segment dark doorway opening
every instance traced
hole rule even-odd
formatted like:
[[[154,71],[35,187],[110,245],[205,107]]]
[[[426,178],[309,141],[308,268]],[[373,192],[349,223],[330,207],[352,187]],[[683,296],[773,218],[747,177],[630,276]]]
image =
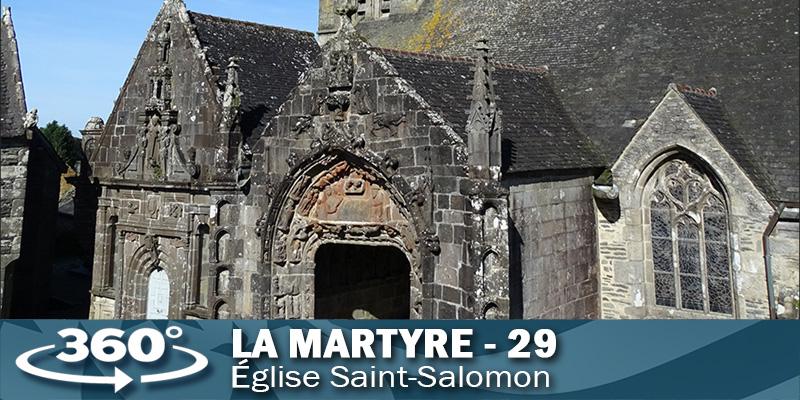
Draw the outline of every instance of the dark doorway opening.
[[[408,319],[410,315],[410,265],[407,257],[401,250],[390,246],[374,246],[335,244],[324,244],[318,250],[315,257],[315,319]]]

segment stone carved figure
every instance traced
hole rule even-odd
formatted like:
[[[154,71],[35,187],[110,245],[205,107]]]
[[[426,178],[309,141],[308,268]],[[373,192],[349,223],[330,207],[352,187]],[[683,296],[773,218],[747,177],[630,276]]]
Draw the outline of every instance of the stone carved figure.
[[[162,31],[158,34],[157,39],[159,45],[161,58],[161,62],[168,62],[172,43],[170,35],[171,23],[168,21],[162,25]]]
[[[365,115],[372,113],[374,108],[373,102],[369,94],[366,86],[362,85],[357,85],[352,89],[353,105],[353,110],[356,114]]]
[[[317,217],[321,219],[326,219],[337,213],[344,200],[343,193],[338,192],[333,186],[329,186],[324,189],[319,198],[319,201],[317,205]]]
[[[153,168],[161,166],[159,159],[162,153],[161,148],[161,138],[162,134],[161,119],[159,115],[154,114],[150,117],[145,130],[145,157],[148,163],[148,166]]]
[[[171,126],[165,126],[161,128],[159,153],[160,163],[164,176],[169,176],[171,171],[170,168],[173,146],[176,139],[173,134],[173,130]]]
[[[380,112],[372,115],[373,121],[373,127],[371,133],[373,137],[385,139],[386,138],[397,137],[401,128],[406,122],[406,117],[404,113],[394,112]]]
[[[142,247],[150,253],[150,259],[152,263],[153,267],[158,267],[160,263],[160,259],[159,242],[157,237],[150,235],[144,236]]]
[[[387,218],[386,214],[388,201],[386,193],[378,186],[372,186],[370,191],[371,207],[371,220],[377,222],[385,222]]]
[[[395,203],[386,177],[371,166],[357,166],[332,154],[317,161],[321,168],[308,170],[298,175],[286,193],[282,206],[273,209],[267,220],[276,221],[272,232],[265,235],[265,260],[271,264],[273,277],[270,304],[272,318],[312,318],[315,310],[306,306],[313,303],[314,281],[309,279],[312,274],[315,257],[320,246],[333,242],[350,242],[364,244],[392,245],[407,253],[412,265],[411,277],[412,315],[421,316],[421,274],[417,262],[418,242],[417,233],[410,224],[410,214],[404,213],[402,204]]]
[[[25,115],[23,122],[23,129],[32,129],[38,126],[39,119],[38,114],[38,109],[34,108]]]
[[[352,54],[348,49],[331,51],[329,58],[328,85],[331,90],[348,90],[353,87],[354,67],[354,62]]]

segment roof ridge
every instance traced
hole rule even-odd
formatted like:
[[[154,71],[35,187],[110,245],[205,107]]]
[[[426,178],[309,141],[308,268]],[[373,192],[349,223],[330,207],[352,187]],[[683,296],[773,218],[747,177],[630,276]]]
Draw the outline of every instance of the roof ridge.
[[[430,59],[444,61],[448,61],[468,63],[470,64],[474,63],[474,59],[470,57],[458,56],[453,56],[429,53],[419,52],[414,52],[406,50],[376,47],[372,47],[373,50],[379,51],[385,53],[390,53],[400,55],[404,55]]]
[[[713,87],[707,90],[699,87],[693,87],[689,85],[683,84],[674,84],[674,87],[680,92],[686,94],[693,94],[701,96],[710,98],[717,99],[718,94],[717,89]]]
[[[187,10],[190,15],[198,15],[200,16],[218,20],[224,22],[235,23],[245,25],[249,25],[258,27],[267,28],[273,30],[278,30],[291,32],[314,36],[315,34],[311,32],[295,29],[279,26],[271,25],[250,21],[241,20],[198,12],[190,10]]]
[[[470,64],[474,64],[476,58],[465,56],[453,56],[404,50],[378,47],[372,47],[372,49],[380,52],[428,59],[433,60],[459,62]],[[491,64],[496,68],[526,72],[531,72],[541,74],[549,73],[549,67],[545,66],[529,66],[518,64],[507,63],[492,61]]]

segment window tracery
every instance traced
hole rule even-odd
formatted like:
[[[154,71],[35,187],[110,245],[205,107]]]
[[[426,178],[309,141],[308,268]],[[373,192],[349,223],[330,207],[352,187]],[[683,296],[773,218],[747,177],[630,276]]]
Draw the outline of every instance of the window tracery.
[[[685,160],[676,159],[666,163],[655,175],[656,180],[650,200],[650,217],[656,305],[697,311],[729,314],[733,312],[730,259],[729,253],[727,209],[722,196],[707,176]]]

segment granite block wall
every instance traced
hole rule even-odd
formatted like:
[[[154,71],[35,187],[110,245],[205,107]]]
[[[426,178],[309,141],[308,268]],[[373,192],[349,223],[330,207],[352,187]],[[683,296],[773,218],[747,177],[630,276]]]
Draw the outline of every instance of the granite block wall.
[[[510,215],[521,239],[519,259],[522,283],[523,317],[527,319],[592,319],[598,317],[598,279],[596,249],[596,231],[591,188],[592,176],[585,176],[551,181],[514,185],[510,186]]]

